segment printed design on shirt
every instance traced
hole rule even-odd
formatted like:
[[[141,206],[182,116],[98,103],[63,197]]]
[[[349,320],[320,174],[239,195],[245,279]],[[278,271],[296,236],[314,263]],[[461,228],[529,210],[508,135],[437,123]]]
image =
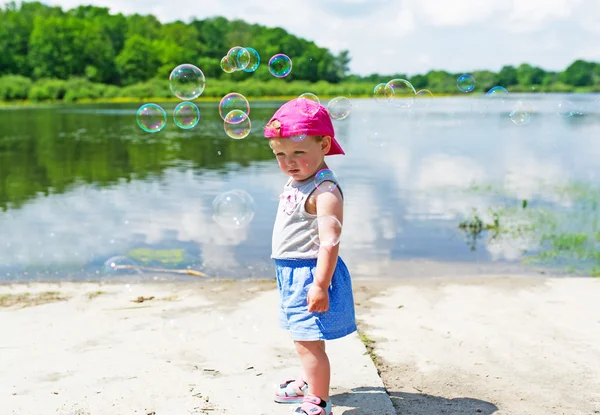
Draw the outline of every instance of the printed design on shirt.
[[[292,215],[301,201],[303,197],[296,187],[295,189],[290,189],[283,192],[280,196],[280,202],[282,206],[282,210],[288,215]]]

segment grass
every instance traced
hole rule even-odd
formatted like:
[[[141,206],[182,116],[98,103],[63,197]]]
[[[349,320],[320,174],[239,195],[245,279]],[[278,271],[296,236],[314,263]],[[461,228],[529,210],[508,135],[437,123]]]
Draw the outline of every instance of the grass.
[[[94,292],[89,292],[87,295],[88,299],[93,299],[101,295],[106,294],[106,292],[102,291],[96,291]]]
[[[369,337],[366,333],[362,332],[359,328],[357,331],[360,339],[365,346],[366,350],[366,354],[368,354],[377,369],[377,372],[380,377],[381,374],[380,368],[381,362],[379,358],[375,353],[374,350],[375,341]]]
[[[130,250],[128,253],[129,257],[138,261],[145,265],[158,262],[162,265],[173,265],[180,264],[185,262],[185,252],[181,249],[174,249],[166,250],[143,248]]]
[[[542,264],[561,269],[571,274],[580,274],[600,277],[600,213],[598,208],[600,204],[600,189],[584,183],[574,183],[570,185],[552,186],[540,184],[540,189],[567,203],[561,204],[557,202],[550,203],[541,201],[536,204],[526,200],[509,202],[499,207],[489,208],[486,213],[474,209],[471,215],[458,224],[458,228],[464,233],[467,242],[474,251],[480,240],[487,237],[490,244],[499,238],[506,238],[516,243],[520,240],[527,241],[527,246],[536,246],[531,251],[523,250],[522,262],[526,264]],[[511,196],[503,194],[505,189],[492,185],[476,185],[466,190],[470,193],[483,194],[506,199]]]
[[[0,295],[0,307],[9,308],[7,307],[19,306],[22,308],[34,306],[51,303],[53,302],[64,301],[68,299],[68,297],[64,296],[59,292],[53,291],[49,291],[31,295],[33,294],[27,292],[19,294],[8,294]]]

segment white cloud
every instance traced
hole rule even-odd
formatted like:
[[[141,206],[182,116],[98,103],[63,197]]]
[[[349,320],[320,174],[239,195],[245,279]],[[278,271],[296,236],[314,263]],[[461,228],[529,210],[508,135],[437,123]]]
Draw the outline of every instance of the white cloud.
[[[236,230],[223,229],[212,220],[212,202],[214,195],[229,189],[227,184],[211,178],[209,173],[199,182],[190,171],[185,173],[167,169],[164,180],[170,185],[164,186],[159,181],[122,183],[117,187],[97,190],[81,187],[64,194],[53,195],[33,201],[0,220],[4,244],[0,257],[0,262],[7,261],[14,265],[53,264],[73,263],[82,265],[92,259],[103,256],[107,259],[116,253],[124,256],[136,240],[144,244],[157,244],[174,236],[178,241],[197,243],[201,253],[200,259],[206,266],[228,269],[236,266],[234,248],[248,239],[248,227]],[[189,194],[198,197],[190,199]]]
[[[47,0],[49,4],[70,8],[83,4],[91,4],[110,8],[112,12],[154,14],[163,22],[178,20],[189,21],[193,16],[200,19],[219,15],[232,19],[239,19],[268,26],[279,26],[298,36],[314,41],[336,53],[343,49],[349,49],[352,57],[351,70],[355,73],[422,73],[435,68],[457,71],[476,69],[500,69],[503,65],[527,62],[552,70],[563,69],[577,58],[598,58],[593,39],[587,34],[600,32],[600,5],[594,0],[456,0],[406,0],[402,2],[390,0],[309,0],[300,8],[295,2],[272,2],[265,0],[249,0],[242,2],[229,0],[213,1],[172,0],[168,2],[153,0],[141,2],[130,0]]]
[[[421,21],[427,25],[442,26],[462,26],[470,23],[483,21],[493,15],[497,10],[505,7],[505,2],[472,0],[455,0],[450,2],[445,0],[412,0],[406,4],[419,15]]]

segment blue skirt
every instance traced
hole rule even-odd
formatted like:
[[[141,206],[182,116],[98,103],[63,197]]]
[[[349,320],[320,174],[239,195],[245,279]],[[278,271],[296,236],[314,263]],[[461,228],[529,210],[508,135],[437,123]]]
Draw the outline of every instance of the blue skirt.
[[[317,259],[275,259],[277,282],[280,295],[279,322],[280,327],[289,331],[293,340],[304,341],[332,340],[346,336],[356,331],[356,322],[351,277],[345,264],[339,256],[329,289],[329,310],[325,312],[309,312],[307,299],[308,291],[312,284],[316,273]]]

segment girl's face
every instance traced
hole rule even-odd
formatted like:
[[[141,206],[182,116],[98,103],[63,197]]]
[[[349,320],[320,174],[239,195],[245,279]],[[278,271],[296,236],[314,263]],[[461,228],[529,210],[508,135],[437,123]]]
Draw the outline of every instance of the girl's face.
[[[277,159],[280,168],[283,172],[297,181],[302,181],[307,179],[317,173],[324,161],[324,156],[328,152],[331,145],[331,137],[325,136],[321,142],[317,141],[315,137],[307,137],[303,140],[297,142],[288,138],[274,139],[270,139],[270,145]]]

